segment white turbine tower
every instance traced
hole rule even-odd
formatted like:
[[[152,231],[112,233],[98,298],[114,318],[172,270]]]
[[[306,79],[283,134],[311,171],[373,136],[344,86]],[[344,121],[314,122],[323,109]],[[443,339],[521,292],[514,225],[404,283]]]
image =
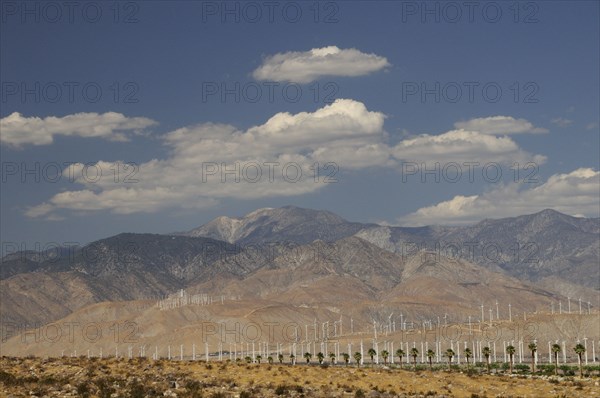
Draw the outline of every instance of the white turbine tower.
[[[484,318],[484,306],[482,302],[481,307],[481,322],[483,323],[485,319]]]

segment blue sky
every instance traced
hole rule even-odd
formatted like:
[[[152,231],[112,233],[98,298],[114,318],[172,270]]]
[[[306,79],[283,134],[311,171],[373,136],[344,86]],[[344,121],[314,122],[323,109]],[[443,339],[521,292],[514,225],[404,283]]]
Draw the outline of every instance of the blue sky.
[[[55,10],[41,2],[1,2],[1,72],[2,241],[23,243],[29,249],[37,242],[86,242],[126,231],[163,233],[191,229],[219,215],[239,216],[261,207],[298,206],[331,210],[350,220],[407,225],[470,223],[484,218],[514,216],[551,208],[578,216],[599,217],[599,70],[599,3],[594,1],[480,2],[470,9],[461,2],[343,1],[318,3],[318,14],[314,2],[199,2],[75,2],[71,15],[61,2]],[[237,165],[240,182],[222,181],[223,168]],[[318,163],[321,172],[315,181],[313,164]],[[294,178],[299,166],[303,176]],[[270,161],[274,178],[269,181]]]

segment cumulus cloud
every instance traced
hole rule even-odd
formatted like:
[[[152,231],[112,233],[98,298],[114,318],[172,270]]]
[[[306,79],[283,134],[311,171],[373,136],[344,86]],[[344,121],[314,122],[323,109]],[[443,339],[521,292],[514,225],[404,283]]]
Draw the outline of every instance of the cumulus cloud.
[[[262,124],[242,131],[230,125],[209,123],[181,128],[164,135],[164,143],[170,154],[164,159],[156,159],[143,163],[120,177],[134,173],[132,179],[138,182],[127,183],[123,178],[114,178],[114,170],[126,170],[123,162],[98,162],[93,169],[110,170],[97,180],[93,178],[99,173],[82,164],[71,165],[63,174],[75,177],[75,182],[84,186],[81,190],[61,192],[46,202],[28,209],[26,213],[29,217],[48,217],[58,210],[65,209],[80,211],[111,210],[116,213],[153,212],[166,207],[181,207],[194,208],[214,205],[219,199],[231,197],[241,199],[299,195],[315,191],[336,179],[334,174],[331,179],[323,178],[333,172],[333,168],[315,170],[315,162],[320,162],[318,168],[323,168],[327,162],[335,162],[338,168],[352,168],[376,165],[388,158],[389,152],[382,143],[384,117],[382,113],[370,111],[360,102],[340,99],[313,112],[290,113],[278,113]],[[372,157],[373,149],[379,147],[380,158]],[[354,164],[358,154],[362,154],[359,163]]]
[[[584,214],[591,217],[599,217],[600,201],[598,194],[600,187],[600,172],[589,168],[580,168],[569,173],[552,175],[545,183],[530,188],[525,184],[500,185],[496,188],[480,195],[465,196],[459,195],[449,200],[441,202],[431,206],[421,208],[399,219],[399,224],[407,226],[438,224],[445,224],[452,225],[469,224],[485,218],[499,218],[534,213],[547,208],[551,208],[564,213],[574,215]]]
[[[536,127],[530,122],[522,118],[516,119],[510,116],[490,116],[492,117],[476,118],[455,123],[455,128],[460,129],[475,131],[485,134],[502,135],[528,133],[548,133],[547,129]]]
[[[423,135],[406,139],[393,146],[387,143],[387,135],[384,129],[385,114],[367,109],[363,103],[348,99],[340,99],[311,112],[277,113],[263,123],[243,130],[228,124],[206,123],[179,128],[164,135],[161,139],[167,154],[161,159],[154,159],[138,165],[100,161],[93,165],[72,164],[62,173],[73,179],[79,189],[60,192],[41,204],[27,209],[26,216],[45,218],[54,217],[63,210],[70,210],[80,214],[93,211],[106,210],[122,214],[141,212],[155,212],[168,207],[189,208],[201,208],[214,205],[224,198],[249,199],[278,196],[294,196],[314,192],[338,180],[341,174],[356,170],[375,167],[400,168],[401,161],[438,162],[446,161],[473,162],[495,161],[510,164],[514,162],[543,161],[544,157],[527,153],[508,137],[497,137],[473,131],[454,130],[437,135]]]
[[[426,134],[404,140],[400,142],[392,149],[392,153],[395,158],[413,162],[496,162],[503,163],[532,161],[539,164],[545,162],[546,158],[540,155],[532,155],[521,149],[509,136],[498,137],[475,131],[468,131],[462,130],[452,130],[439,135],[430,135]]]
[[[293,52],[279,53],[265,58],[262,65],[253,72],[253,77],[258,80],[267,80],[281,82],[309,83],[325,76],[348,76],[348,77],[365,75],[382,69],[390,65],[386,58],[373,54],[367,54],[355,49],[341,49],[336,46],[329,46],[321,48],[315,48],[305,52]]]
[[[153,120],[143,117],[127,117],[120,113],[112,112],[102,113],[80,113],[59,117],[51,116],[43,118],[37,117],[25,117],[16,111],[0,120],[0,129],[2,133],[0,137],[0,143],[16,147],[27,145],[51,145],[56,135],[87,137],[97,137],[113,141],[128,141],[127,133],[138,133],[147,127],[157,124]]]

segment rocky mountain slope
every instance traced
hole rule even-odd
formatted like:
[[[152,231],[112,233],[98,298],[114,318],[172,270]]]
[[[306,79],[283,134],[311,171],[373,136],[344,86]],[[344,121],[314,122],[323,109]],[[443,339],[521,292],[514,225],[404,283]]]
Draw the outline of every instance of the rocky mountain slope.
[[[430,250],[449,257],[462,258],[498,271],[502,270],[513,276],[535,282],[551,276],[561,278],[569,282],[600,291],[600,219],[575,218],[552,210],[545,210],[535,214],[495,220],[484,220],[472,226],[460,227],[425,227],[419,228],[379,227],[366,228],[358,232],[358,236],[383,248],[401,254],[410,253],[417,249]]]
[[[3,322],[44,323],[59,319],[92,303],[121,301],[163,296],[185,288],[191,292],[297,305],[351,308],[360,316],[377,318],[402,306],[415,316],[434,316],[445,309],[464,314],[476,311],[474,301],[504,300],[531,311],[549,306],[549,302],[578,294],[596,306],[598,299],[599,219],[582,219],[547,210],[536,214],[499,220],[486,220],[469,227],[431,227],[409,228],[376,226],[349,222],[329,212],[287,207],[279,209],[260,209],[240,219],[221,217],[185,235],[122,234],[94,242],[84,247],[60,250],[56,256],[30,252],[10,254],[2,259],[0,287],[0,316]]]
[[[369,225],[347,221],[331,212],[300,208],[293,206],[287,206],[280,208],[266,208],[257,210],[248,214],[241,218],[219,217],[200,227],[183,234],[187,236],[198,237],[208,237],[232,243],[238,243],[243,245],[268,242],[292,242],[302,244],[311,242],[315,240],[334,241],[354,234]]]

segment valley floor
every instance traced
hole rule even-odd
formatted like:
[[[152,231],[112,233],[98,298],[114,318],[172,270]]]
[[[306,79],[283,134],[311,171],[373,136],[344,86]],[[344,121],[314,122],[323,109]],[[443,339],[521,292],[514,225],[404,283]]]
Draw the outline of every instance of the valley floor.
[[[545,376],[469,374],[461,371],[390,369],[382,367],[328,366],[323,365],[255,364],[222,362],[154,361],[143,358],[131,359],[69,357],[42,359],[1,357],[0,362],[0,396],[5,397],[60,397],[69,396],[92,397],[143,397],[150,396],[185,397],[294,397],[466,397],[549,397],[600,397],[600,383],[597,375],[585,378]]]

